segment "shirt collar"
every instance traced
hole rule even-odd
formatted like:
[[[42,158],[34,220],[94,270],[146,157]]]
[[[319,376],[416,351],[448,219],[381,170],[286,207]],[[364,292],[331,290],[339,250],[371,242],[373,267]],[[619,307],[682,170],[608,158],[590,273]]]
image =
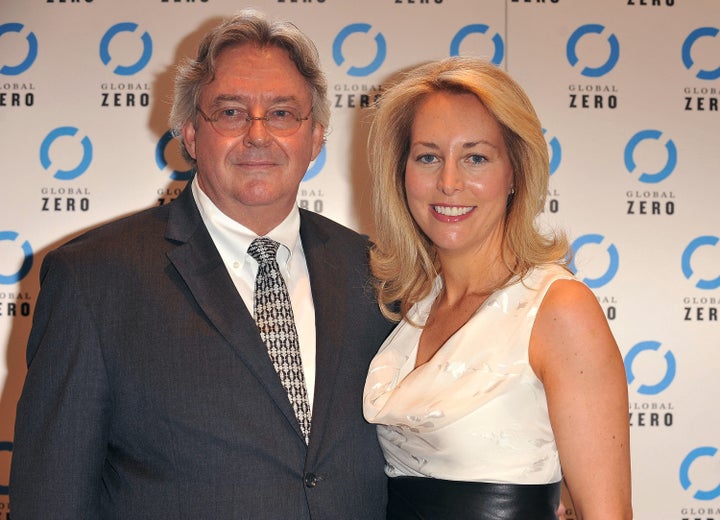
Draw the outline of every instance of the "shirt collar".
[[[203,220],[214,241],[233,256],[237,261],[244,262],[251,258],[247,253],[248,246],[257,236],[253,231],[223,213],[203,191],[200,187],[196,176],[192,180],[191,189]],[[299,245],[300,214],[296,205],[281,223],[265,235],[282,245],[278,250],[278,263],[287,268],[293,253]]]

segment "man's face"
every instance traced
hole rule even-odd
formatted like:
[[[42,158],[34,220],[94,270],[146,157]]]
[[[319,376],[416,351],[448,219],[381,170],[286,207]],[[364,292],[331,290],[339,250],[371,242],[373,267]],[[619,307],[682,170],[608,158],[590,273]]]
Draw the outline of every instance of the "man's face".
[[[274,135],[261,120],[254,121],[237,136],[222,136],[205,117],[198,116],[197,123],[189,122],[183,126],[184,142],[189,153],[197,162],[198,184],[221,211],[260,235],[264,235],[283,220],[296,202],[298,187],[310,163],[319,153],[323,143],[324,128],[310,119],[303,121],[297,131],[287,136]],[[285,50],[275,47],[260,48],[250,43],[224,49],[217,58],[215,79],[203,88],[198,108],[210,118],[220,110],[234,109],[246,111],[250,116],[259,117],[274,109],[292,109],[303,117],[312,111],[312,98],[310,89]]]

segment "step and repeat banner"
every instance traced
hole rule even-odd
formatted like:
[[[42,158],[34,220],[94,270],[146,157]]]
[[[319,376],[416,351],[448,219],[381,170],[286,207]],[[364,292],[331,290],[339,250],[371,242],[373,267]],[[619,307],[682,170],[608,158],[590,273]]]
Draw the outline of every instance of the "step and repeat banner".
[[[572,268],[596,292],[623,353],[630,395],[634,506],[637,520],[720,519],[720,242],[720,0],[256,0],[251,4],[225,0],[0,0],[0,468],[0,520],[11,517],[7,495],[16,405],[25,375],[25,346],[37,297],[39,268],[45,254],[69,238],[110,219],[174,199],[191,176],[167,127],[175,67],[184,56],[193,56],[202,33],[241,7],[257,7],[276,17],[292,20],[316,42],[329,80],[333,116],[328,141],[301,183],[298,204],[372,235],[368,171],[364,163],[370,107],[397,71],[420,62],[460,54],[483,56],[510,72],[527,89],[543,124],[551,158],[551,183],[541,225],[566,229],[576,252]]]

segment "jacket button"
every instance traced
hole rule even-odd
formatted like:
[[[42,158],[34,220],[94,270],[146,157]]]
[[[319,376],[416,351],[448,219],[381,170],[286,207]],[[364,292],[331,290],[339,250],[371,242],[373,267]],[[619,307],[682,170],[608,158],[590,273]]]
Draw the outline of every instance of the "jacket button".
[[[316,487],[318,483],[318,479],[314,473],[307,473],[304,477],[304,482],[307,488],[312,488]]]

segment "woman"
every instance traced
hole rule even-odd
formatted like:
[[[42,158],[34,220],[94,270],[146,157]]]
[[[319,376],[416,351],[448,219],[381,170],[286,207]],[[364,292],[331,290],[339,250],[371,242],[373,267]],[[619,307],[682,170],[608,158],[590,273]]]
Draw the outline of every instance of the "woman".
[[[364,410],[367,420],[377,424],[389,478],[388,518],[455,518],[485,520],[548,520],[556,518],[562,478],[566,481],[579,519],[620,519],[632,518],[627,387],[621,356],[595,295],[564,267],[569,249],[564,235],[545,236],[535,227],[535,218],[543,207],[549,176],[547,149],[541,126],[527,95],[505,72],[481,60],[457,57],[417,67],[384,93],[370,131],[370,166],[375,179],[376,246],[370,259],[378,284],[378,299],[386,315],[400,322],[372,362],[365,387]]]

